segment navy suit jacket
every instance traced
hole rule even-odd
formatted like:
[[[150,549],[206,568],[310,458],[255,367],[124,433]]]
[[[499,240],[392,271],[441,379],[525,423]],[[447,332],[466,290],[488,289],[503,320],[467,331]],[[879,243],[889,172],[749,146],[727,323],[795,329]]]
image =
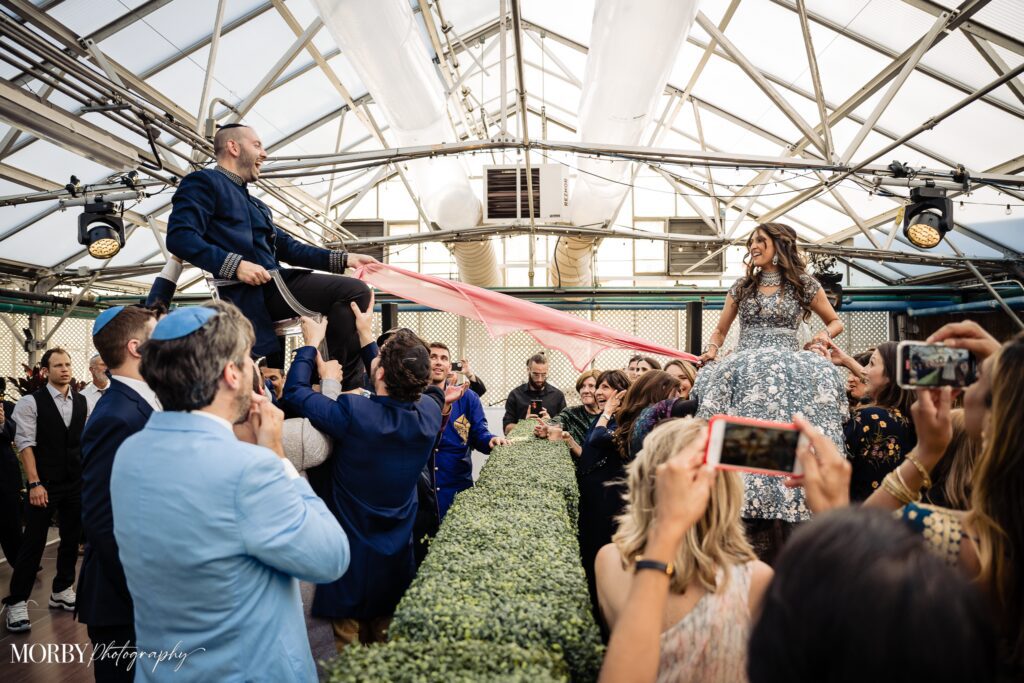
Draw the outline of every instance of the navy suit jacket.
[[[301,267],[341,273],[342,253],[301,243],[273,224],[269,207],[257,198],[250,196],[246,187],[237,185],[223,173],[214,169],[204,169],[189,174],[181,182],[172,199],[173,208],[167,226],[167,247],[173,254],[219,278],[234,279],[238,264],[242,259],[257,264],[269,270],[279,269],[281,261]],[[280,351],[273,327],[273,323],[266,309],[261,288],[239,283],[219,289],[221,297],[234,303],[255,326],[256,340],[253,351],[258,355],[266,355]]]
[[[110,480],[116,452],[125,439],[143,429],[153,411],[149,403],[127,385],[113,378],[110,387],[100,399],[89,418],[82,435],[82,518],[87,543],[79,577],[76,603],[78,620],[91,626],[129,625],[133,623],[133,605],[120,560],[114,533],[110,491]]]

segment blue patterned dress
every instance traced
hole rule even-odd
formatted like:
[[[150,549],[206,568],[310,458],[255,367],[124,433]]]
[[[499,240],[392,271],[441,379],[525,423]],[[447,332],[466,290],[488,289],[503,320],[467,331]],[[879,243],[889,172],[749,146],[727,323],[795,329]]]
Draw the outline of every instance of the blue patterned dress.
[[[848,414],[844,378],[838,369],[822,356],[801,349],[797,334],[803,313],[800,300],[809,303],[820,288],[820,283],[804,273],[802,293],[785,281],[775,294],[767,295],[758,292],[739,304],[740,331],[738,345],[733,353],[700,369],[692,393],[701,401],[697,416],[708,418],[718,413],[788,423],[797,411],[818,427],[845,453],[843,426]],[[799,522],[810,518],[802,488],[789,489],[784,486],[782,477],[744,473],[745,495],[743,517],[750,519],[778,519],[788,522]],[[742,278],[729,291],[735,300],[742,283]]]

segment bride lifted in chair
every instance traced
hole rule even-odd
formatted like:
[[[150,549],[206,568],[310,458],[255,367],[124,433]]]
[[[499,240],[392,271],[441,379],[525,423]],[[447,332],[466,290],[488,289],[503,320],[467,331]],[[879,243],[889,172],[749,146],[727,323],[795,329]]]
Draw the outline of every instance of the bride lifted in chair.
[[[253,355],[267,357],[267,367],[284,368],[284,349],[275,332],[275,322],[314,312],[328,317],[327,345],[329,354],[343,365],[345,390],[361,386],[363,371],[351,302],[365,309],[370,299],[369,289],[362,281],[339,275],[349,268],[377,261],[373,257],[303,244],[275,225],[268,205],[249,194],[248,184],[259,180],[261,166],[267,156],[257,132],[241,123],[222,126],[213,138],[217,166],[190,173],[181,182],[173,198],[167,233],[167,247],[175,256],[213,274],[218,296],[235,304],[252,323],[256,334]],[[281,261],[301,268],[281,268]],[[336,274],[315,273],[310,268]]]

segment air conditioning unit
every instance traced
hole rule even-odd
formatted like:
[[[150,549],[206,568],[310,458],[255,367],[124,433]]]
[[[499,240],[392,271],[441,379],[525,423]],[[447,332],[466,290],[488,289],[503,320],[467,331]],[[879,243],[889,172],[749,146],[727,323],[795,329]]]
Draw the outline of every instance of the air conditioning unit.
[[[725,270],[725,250],[720,251],[709,259],[708,247],[700,242],[666,241],[668,276],[690,276],[721,275]],[[667,234],[695,236],[706,236],[711,240],[718,240],[718,235],[700,218],[669,218],[667,228]],[[700,266],[692,268],[703,260]]]
[[[378,238],[382,238],[386,236],[386,225],[385,221],[371,219],[366,220],[345,220],[341,222],[342,227],[352,233],[357,239]],[[376,246],[360,247],[354,250],[358,253],[369,255],[375,257],[380,261],[384,261],[384,245]]]
[[[483,166],[484,192],[484,222],[497,223],[529,218],[526,170],[524,165]],[[566,168],[560,164],[543,164],[531,167],[534,211],[534,219],[556,221],[567,220],[569,195]]]

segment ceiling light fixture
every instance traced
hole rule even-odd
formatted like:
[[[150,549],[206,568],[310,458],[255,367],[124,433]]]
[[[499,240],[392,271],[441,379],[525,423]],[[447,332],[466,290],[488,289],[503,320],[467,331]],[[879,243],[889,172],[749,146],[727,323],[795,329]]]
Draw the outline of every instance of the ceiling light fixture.
[[[910,196],[911,201],[904,214],[903,233],[913,246],[923,249],[930,249],[936,247],[953,226],[953,203],[946,195],[946,189],[935,187],[934,181],[928,181],[925,186],[912,188]]]
[[[113,203],[100,201],[85,204],[83,213],[79,216],[78,239],[79,243],[86,247],[91,257],[98,259],[109,259],[115,256],[123,246],[125,242],[124,222],[120,217],[113,215],[114,207]]]

